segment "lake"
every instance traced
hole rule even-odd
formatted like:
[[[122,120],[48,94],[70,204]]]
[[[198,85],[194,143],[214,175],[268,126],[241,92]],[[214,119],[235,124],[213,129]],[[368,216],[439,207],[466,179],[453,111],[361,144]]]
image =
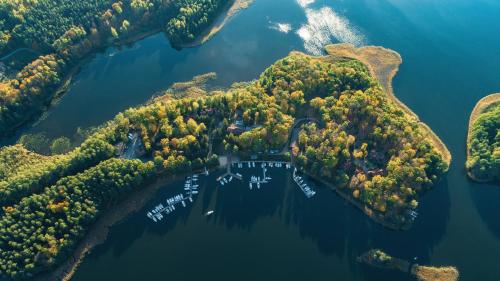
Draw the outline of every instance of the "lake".
[[[26,132],[45,131],[51,137],[73,135],[77,127],[95,126],[111,118],[120,111],[145,102],[156,92],[169,87],[173,82],[187,80],[193,76],[212,71],[219,73],[214,85],[224,87],[234,82],[254,80],[270,64],[295,49],[317,55],[323,45],[330,42],[349,42],[360,45],[380,45],[400,52],[404,62],[394,82],[395,94],[441,137],[453,155],[453,162],[449,172],[436,187],[422,198],[417,221],[409,231],[399,232],[387,230],[372,222],[360,212],[326,189],[318,187],[318,195],[308,200],[294,184],[288,172],[273,171],[273,183],[251,192],[246,183],[233,182],[221,188],[215,182],[216,174],[205,179],[199,196],[192,206],[178,211],[160,223],[153,223],[144,213],[180,188],[183,182],[174,182],[165,186],[143,211],[133,214],[112,229],[108,240],[85,259],[72,280],[288,280],[411,280],[407,276],[391,271],[370,269],[355,263],[355,257],[371,248],[381,248],[392,255],[431,265],[454,265],[460,270],[462,281],[497,281],[500,275],[500,187],[474,183],[467,179],[464,168],[466,137],[469,114],[478,100],[491,93],[500,91],[500,25],[498,21],[500,2],[492,0],[443,0],[439,1],[381,0],[256,0],[252,6],[238,15],[217,35],[203,46],[177,51],[171,48],[164,35],[158,34],[126,47],[109,49],[97,55],[81,69],[67,93],[45,118]],[[205,217],[204,212],[215,209],[213,216]]]

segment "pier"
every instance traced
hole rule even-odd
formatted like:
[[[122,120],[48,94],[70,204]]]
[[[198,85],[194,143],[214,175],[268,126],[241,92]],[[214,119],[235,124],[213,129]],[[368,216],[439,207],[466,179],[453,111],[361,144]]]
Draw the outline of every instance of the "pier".
[[[249,189],[251,190],[255,187],[260,190],[261,185],[268,183],[271,179],[271,177],[267,176],[266,173],[268,170],[268,168],[282,168],[289,169],[293,166],[290,162],[280,161],[240,161],[236,162],[233,162],[228,165],[235,166],[239,169],[248,168],[262,168],[262,176],[258,176],[254,175],[251,176],[249,182]],[[240,177],[241,175],[237,173]]]
[[[308,198],[312,198],[316,193],[316,191],[312,190],[308,185],[308,184],[304,182],[304,179],[300,176],[297,175],[297,170],[298,169],[294,168],[293,175],[293,179],[295,183],[296,183],[306,196]]]
[[[187,207],[187,204],[194,202],[194,198],[199,192],[198,188],[199,188],[198,180],[200,175],[209,176],[209,171],[205,168],[204,172],[200,174],[195,174],[191,176],[187,177],[184,183],[184,193],[180,193],[171,197],[166,199],[164,204],[160,203],[151,210],[147,212],[146,216],[155,222],[161,221],[166,215],[171,214],[176,209],[176,205],[182,205],[182,207]]]
[[[242,180],[243,179],[241,174],[237,173],[233,173],[231,168],[232,166],[231,156],[229,156],[228,159],[228,163],[226,166],[226,172],[221,176],[217,178],[217,182],[219,182],[222,186],[230,182],[234,179]]]

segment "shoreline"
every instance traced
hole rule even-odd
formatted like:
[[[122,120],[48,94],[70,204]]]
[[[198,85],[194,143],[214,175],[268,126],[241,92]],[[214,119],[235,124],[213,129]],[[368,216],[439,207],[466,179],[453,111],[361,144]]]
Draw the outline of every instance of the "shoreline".
[[[345,193],[338,188],[334,186],[330,183],[311,174],[303,171],[302,172],[314,180],[319,182],[326,187],[333,191],[346,201],[351,204],[365,214],[369,218],[375,222],[386,228],[390,230],[399,231],[404,231],[410,229],[411,225],[399,225],[388,222],[384,220],[383,215],[382,217],[372,209],[367,206],[362,205],[361,203],[353,199],[349,194]]]
[[[418,115],[413,112],[407,105],[400,101],[394,93],[392,82],[394,78],[399,70],[399,66],[403,63],[401,56],[395,51],[378,46],[368,46],[358,48],[351,44],[333,44],[325,47],[327,54],[331,56],[335,56],[349,58],[358,60],[365,64],[374,78],[378,80],[381,86],[386,93],[388,98],[394,102],[408,115],[416,119],[425,136],[429,138],[434,147],[441,155],[449,167],[451,164],[452,158],[451,154],[446,146],[430,127],[419,119]]]
[[[229,21],[232,18],[239,12],[244,9],[246,9],[252,4],[254,0],[235,0],[233,4],[224,7],[225,12],[222,14],[220,14],[212,24],[194,40],[192,42],[179,44],[178,48],[193,48],[201,45],[207,42],[221,30]]]
[[[32,126],[43,120],[47,115],[51,107],[58,103],[67,91],[71,85],[74,77],[89,60],[95,55],[101,53],[111,47],[118,48],[130,44],[134,44],[141,40],[162,32],[162,27],[157,27],[150,30],[146,30],[138,31],[137,33],[118,40],[98,47],[82,57],[69,69],[67,73],[63,75],[62,83],[53,90],[53,95],[45,101],[43,107],[39,109],[39,113],[27,119],[20,121],[9,129],[9,131],[0,134],[0,140],[3,141],[15,135],[17,131],[27,126]],[[218,16],[215,21],[211,24],[209,28],[198,35],[194,41],[190,43],[183,43],[178,46],[180,48],[192,48],[203,45],[221,30],[229,20],[241,10],[248,8],[252,4],[254,0],[236,0],[233,4],[227,6],[228,10],[224,13]]]
[[[466,146],[467,162],[470,158],[470,146],[472,127],[475,122],[484,111],[488,107],[492,104],[497,103],[495,102],[500,102],[500,93],[494,93],[482,98],[478,101],[470,115],[468,127]],[[479,183],[487,183],[493,181],[492,179],[478,179],[470,170],[466,168],[466,171],[469,178]]]
[[[125,219],[132,214],[139,211],[150,201],[160,188],[182,178],[191,173],[197,172],[197,169],[188,173],[184,173],[166,176],[159,176],[150,183],[128,195],[124,200],[114,205],[107,210],[103,211],[102,216],[95,221],[91,226],[89,230],[82,239],[77,243],[72,255],[68,257],[65,262],[32,279],[34,281],[69,281],[73,276],[87,255],[91,253],[94,248],[106,242],[111,228]],[[213,171],[219,168],[219,166],[207,170]]]
[[[20,121],[16,124],[7,132],[0,135],[0,140],[4,141],[16,135],[16,132],[21,129],[35,126],[46,118],[51,108],[57,104],[69,89],[73,81],[74,76],[80,72],[82,67],[86,64],[96,55],[103,52],[111,47],[118,48],[129,44],[133,44],[143,39],[161,32],[161,28],[157,28],[147,31],[142,31],[107,45],[99,47],[91,51],[78,60],[64,75],[61,84],[52,91],[53,93],[44,103],[38,114],[36,114],[31,118]],[[8,143],[2,145],[12,145]]]
[[[389,99],[392,101],[410,117],[415,119],[418,123],[424,134],[430,141],[436,151],[442,156],[444,161],[448,164],[448,169],[451,164],[452,158],[451,154],[446,146],[442,141],[432,130],[428,125],[420,121],[419,117],[406,105],[395,96],[392,84],[393,79],[397,73],[402,62],[401,56],[395,51],[378,46],[368,46],[358,48],[351,44],[342,43],[340,44],[332,44],[325,47],[327,55],[318,59],[346,58],[360,60],[368,69],[373,77],[377,80]],[[304,173],[315,180],[320,182],[334,191],[341,197],[360,210],[373,221],[391,230],[402,231],[410,229],[413,224],[397,224],[388,222],[376,211],[356,201],[348,194],[327,182],[304,171]]]
[[[68,281],[72,278],[74,274],[84,259],[95,247],[105,243],[111,228],[131,214],[140,210],[164,184],[168,184],[168,182],[176,179],[176,176],[169,178],[159,179],[148,185],[143,190],[138,190],[131,194],[123,201],[113,206],[110,210],[104,211],[104,214],[94,222],[90,229],[81,241],[77,243],[77,246],[72,255],[63,263],[53,269],[34,278],[33,281],[51,281],[55,280]]]

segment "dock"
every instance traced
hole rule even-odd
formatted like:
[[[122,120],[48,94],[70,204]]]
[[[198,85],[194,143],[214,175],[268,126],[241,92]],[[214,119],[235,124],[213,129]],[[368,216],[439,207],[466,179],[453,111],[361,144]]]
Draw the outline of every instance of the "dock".
[[[255,188],[260,189],[261,185],[269,183],[272,178],[266,175],[268,168],[280,168],[291,169],[293,165],[289,162],[281,161],[240,161],[236,162],[231,162],[228,166],[235,167],[239,169],[250,168],[250,169],[257,168],[262,168],[262,176],[253,175],[251,176],[248,184],[250,190],[253,190]],[[241,178],[241,174],[237,173],[236,174]],[[225,184],[224,182],[220,184]]]
[[[180,205],[185,208],[190,203],[194,202],[194,198],[199,192],[199,184],[198,182],[200,174],[201,175],[209,176],[209,172],[206,168],[203,172],[199,174],[194,174],[187,177],[184,183],[184,193],[180,193],[171,197],[167,198],[164,203],[160,203],[151,210],[146,213],[147,217],[156,222],[161,221],[165,216],[170,214],[175,211],[176,205]]]
[[[316,191],[312,190],[304,180],[303,177],[297,175],[297,170],[298,169],[294,168],[293,175],[293,179],[295,183],[296,183],[306,196],[308,198],[312,198],[316,193]]]
[[[231,167],[232,169],[232,163],[230,155],[228,165],[226,165],[226,172],[221,176],[216,179],[216,181],[220,183],[221,185],[222,186],[230,182],[234,179],[241,180],[239,181],[243,180],[243,178],[241,174],[237,173],[233,173]]]

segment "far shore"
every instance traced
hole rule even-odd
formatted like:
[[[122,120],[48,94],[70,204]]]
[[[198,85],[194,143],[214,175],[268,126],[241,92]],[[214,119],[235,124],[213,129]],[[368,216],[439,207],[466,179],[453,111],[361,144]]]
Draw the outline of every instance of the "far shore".
[[[472,112],[470,116],[468,127],[467,142],[467,146],[466,150],[467,152],[467,162],[470,158],[470,144],[471,140],[472,126],[479,117],[484,111],[486,109],[491,105],[497,102],[500,102],[500,93],[496,93],[487,96],[478,101]],[[473,180],[477,182],[482,183],[490,182],[492,179],[479,179],[472,173],[467,168],[467,175]]]
[[[433,144],[435,148],[441,155],[446,163],[450,166],[452,159],[451,154],[446,146],[442,141],[432,130],[428,125],[420,121],[419,117],[407,106],[396,97],[394,93],[392,83],[393,79],[399,70],[399,66],[403,63],[401,56],[396,52],[392,50],[377,46],[368,46],[358,48],[351,44],[334,44],[326,46],[326,51],[329,55],[355,59],[360,61],[366,65],[371,73],[379,82],[389,98],[399,106],[403,111],[417,120],[422,130]]]
[[[234,16],[240,11],[247,8],[252,4],[254,0],[235,0],[233,4],[225,8],[226,12],[218,16],[211,26],[204,32],[193,41],[185,44],[181,44],[177,47],[184,48],[189,48],[196,47],[205,43],[209,40],[215,35],[228,23],[230,19]]]

